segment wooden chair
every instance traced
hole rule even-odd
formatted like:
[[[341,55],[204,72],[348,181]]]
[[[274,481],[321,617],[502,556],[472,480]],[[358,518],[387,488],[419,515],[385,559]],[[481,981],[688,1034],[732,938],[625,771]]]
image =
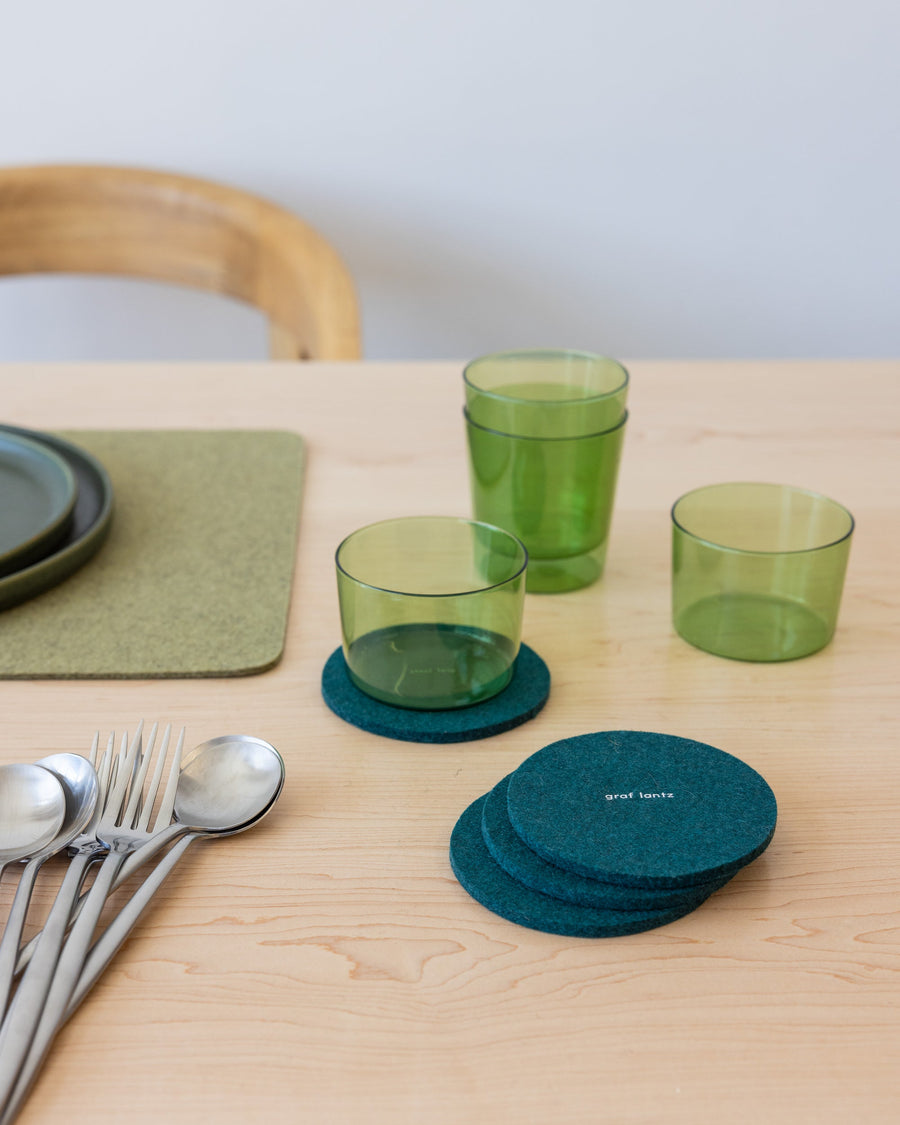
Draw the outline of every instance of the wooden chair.
[[[360,354],[358,304],[351,276],[332,247],[313,229],[291,213],[255,195],[199,179],[149,170],[98,166],[39,166],[0,169],[0,275],[52,272],[130,276],[175,283],[227,295],[252,304],[269,317],[271,353],[274,359],[356,359]]]

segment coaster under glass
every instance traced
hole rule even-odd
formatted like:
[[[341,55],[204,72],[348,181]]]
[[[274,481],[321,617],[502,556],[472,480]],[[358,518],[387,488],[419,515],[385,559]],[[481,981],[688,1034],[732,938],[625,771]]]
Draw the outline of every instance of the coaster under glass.
[[[479,740],[499,734],[523,724],[538,714],[546,702],[550,692],[550,674],[546,663],[529,646],[521,644],[510,683],[492,698],[470,706],[441,710],[408,709],[387,704],[365,694],[350,680],[342,649],[338,648],[331,654],[323,669],[321,687],[323,698],[332,711],[347,722],[370,733],[397,740],[425,743],[450,743]]]

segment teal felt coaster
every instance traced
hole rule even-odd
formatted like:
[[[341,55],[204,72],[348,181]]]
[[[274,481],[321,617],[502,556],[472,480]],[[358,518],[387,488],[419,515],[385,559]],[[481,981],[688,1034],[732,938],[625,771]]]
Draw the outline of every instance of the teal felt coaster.
[[[514,829],[530,849],[555,866],[602,881],[639,889],[686,888],[731,875],[762,853],[774,834],[777,812],[775,796],[763,778],[744,761],[706,744],[670,735],[635,731],[610,731],[577,736],[548,745],[525,761],[510,777],[507,794],[508,815]]]
[[[342,650],[338,648],[328,659],[322,673],[321,689],[324,700],[334,713],[349,723],[368,732],[398,740],[425,743],[450,743],[483,739],[513,728],[534,717],[546,703],[550,689],[550,674],[546,664],[531,648],[522,643],[515,663],[513,677],[505,689],[489,700],[467,707],[445,710],[426,711],[395,707],[369,697],[354,685],[348,675]]]
[[[508,816],[507,799],[509,777],[505,777],[485,796],[482,813],[482,831],[487,848],[495,862],[515,880],[540,893],[581,905],[616,910],[656,910],[678,905],[694,906],[705,900],[709,895],[729,881],[730,877],[722,877],[695,887],[653,890],[623,887],[586,877],[550,864],[528,848],[513,828]]]
[[[549,933],[583,937],[612,937],[640,932],[666,924],[691,912],[699,903],[682,904],[665,909],[636,911],[602,909],[579,905],[541,894],[513,880],[491,857],[482,834],[482,811],[485,798],[481,797],[470,805],[456,823],[450,840],[450,863],[460,884],[481,905],[512,922]]]

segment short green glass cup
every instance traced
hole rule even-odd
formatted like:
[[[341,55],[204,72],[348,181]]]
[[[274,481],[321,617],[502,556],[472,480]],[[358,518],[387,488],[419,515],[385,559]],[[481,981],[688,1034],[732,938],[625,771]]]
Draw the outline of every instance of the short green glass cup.
[[[615,360],[591,353],[569,350],[521,350],[486,355],[468,363],[463,374],[468,414],[475,424],[504,433],[537,438],[573,438],[605,432],[617,426],[624,418],[629,381],[628,371]]]
[[[822,649],[831,639],[835,631],[854,523],[847,509],[824,496],[792,486],[751,482],[715,484],[683,495],[672,507],[672,609],[674,626],[679,635],[694,646],[717,655],[747,661],[771,662],[801,658]]]
[[[574,438],[535,438],[501,432],[477,424],[466,411],[471,492],[475,517],[507,529],[525,544],[529,558],[527,580],[528,592],[564,592],[578,589],[594,583],[603,573],[627,414],[611,430]]]
[[[362,692],[389,705],[420,710],[440,710],[469,706],[493,697],[509,684],[520,643],[527,554],[521,542],[501,528],[463,518],[426,516],[394,519],[365,526],[345,538],[336,551],[337,580],[344,655],[350,679]]]

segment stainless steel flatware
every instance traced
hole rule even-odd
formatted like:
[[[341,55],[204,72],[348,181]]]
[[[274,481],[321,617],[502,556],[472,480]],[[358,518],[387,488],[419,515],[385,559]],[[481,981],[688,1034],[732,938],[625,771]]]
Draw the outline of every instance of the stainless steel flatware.
[[[171,728],[167,726],[151,781],[146,781],[158,729],[154,723],[145,754],[141,754],[142,727],[130,741],[125,736],[117,754],[112,737],[98,769],[100,797],[89,825],[70,847],[71,862],[43,930],[24,950],[34,950],[0,1028],[0,1125],[9,1125],[16,1117],[57,1032],[101,974],[163,882],[191,844],[198,839],[238,833],[254,826],[273,806],[284,784],[284,762],[271,744],[250,736],[227,736],[209,740],[194,749],[181,765],[184,730],[172,755],[165,792],[160,800],[152,830],[149,826],[168,751]],[[91,947],[103,907],[116,886],[165,848],[169,850]],[[88,864],[103,857],[90,889],[79,897]],[[59,829],[54,844],[64,838]]]
[[[176,791],[174,811],[176,822],[172,827],[181,829],[182,837],[167,853],[106,928],[90,951],[64,1017],[68,1019],[103,972],[138,920],[141,914],[191,844],[198,840],[237,834],[253,827],[272,809],[284,785],[285,769],[283,759],[270,744],[250,736],[224,736],[200,745],[186,758]],[[139,851],[131,859],[141,859]]]
[[[115,779],[94,832],[103,860],[67,938],[65,930],[81,886],[81,878],[65,886],[78,855],[72,861],[33,956],[0,1029],[0,1102],[4,1107],[2,1120],[12,1120],[30,1085],[30,1081],[51,1044],[78,979],[94,931],[116,875],[129,854],[152,836],[146,828],[154,805],[169,742],[170,728],[167,728],[151,782],[144,793],[144,783],[153,754],[156,728],[153,724],[146,754],[141,755],[141,733],[130,741],[123,737]],[[173,761],[164,801],[174,802],[183,732]],[[58,914],[50,941],[47,933],[57,910]],[[90,849],[91,859],[99,853]]]
[[[100,788],[93,761],[74,754],[57,754],[39,761],[37,765],[49,771],[59,781],[64,795],[65,807],[64,820],[56,835],[43,847],[33,852],[21,875],[0,943],[0,1015],[5,1011],[14,973],[15,966],[25,920],[35,880],[42,865],[49,857],[66,848],[88,827],[96,809]],[[96,740],[92,752],[95,759],[97,746]]]
[[[114,759],[114,739],[110,739],[101,764],[101,776],[108,779],[115,770],[115,784],[110,784],[105,803],[97,806],[87,831],[74,842],[69,866],[44,926],[28,969],[23,976],[0,1026],[0,1104],[5,1104],[13,1088],[32,1039],[64,940],[70,913],[90,864],[107,849],[93,831],[102,818],[117,815],[124,802],[130,775],[140,742],[139,735],[129,747],[124,739],[118,759]]]

